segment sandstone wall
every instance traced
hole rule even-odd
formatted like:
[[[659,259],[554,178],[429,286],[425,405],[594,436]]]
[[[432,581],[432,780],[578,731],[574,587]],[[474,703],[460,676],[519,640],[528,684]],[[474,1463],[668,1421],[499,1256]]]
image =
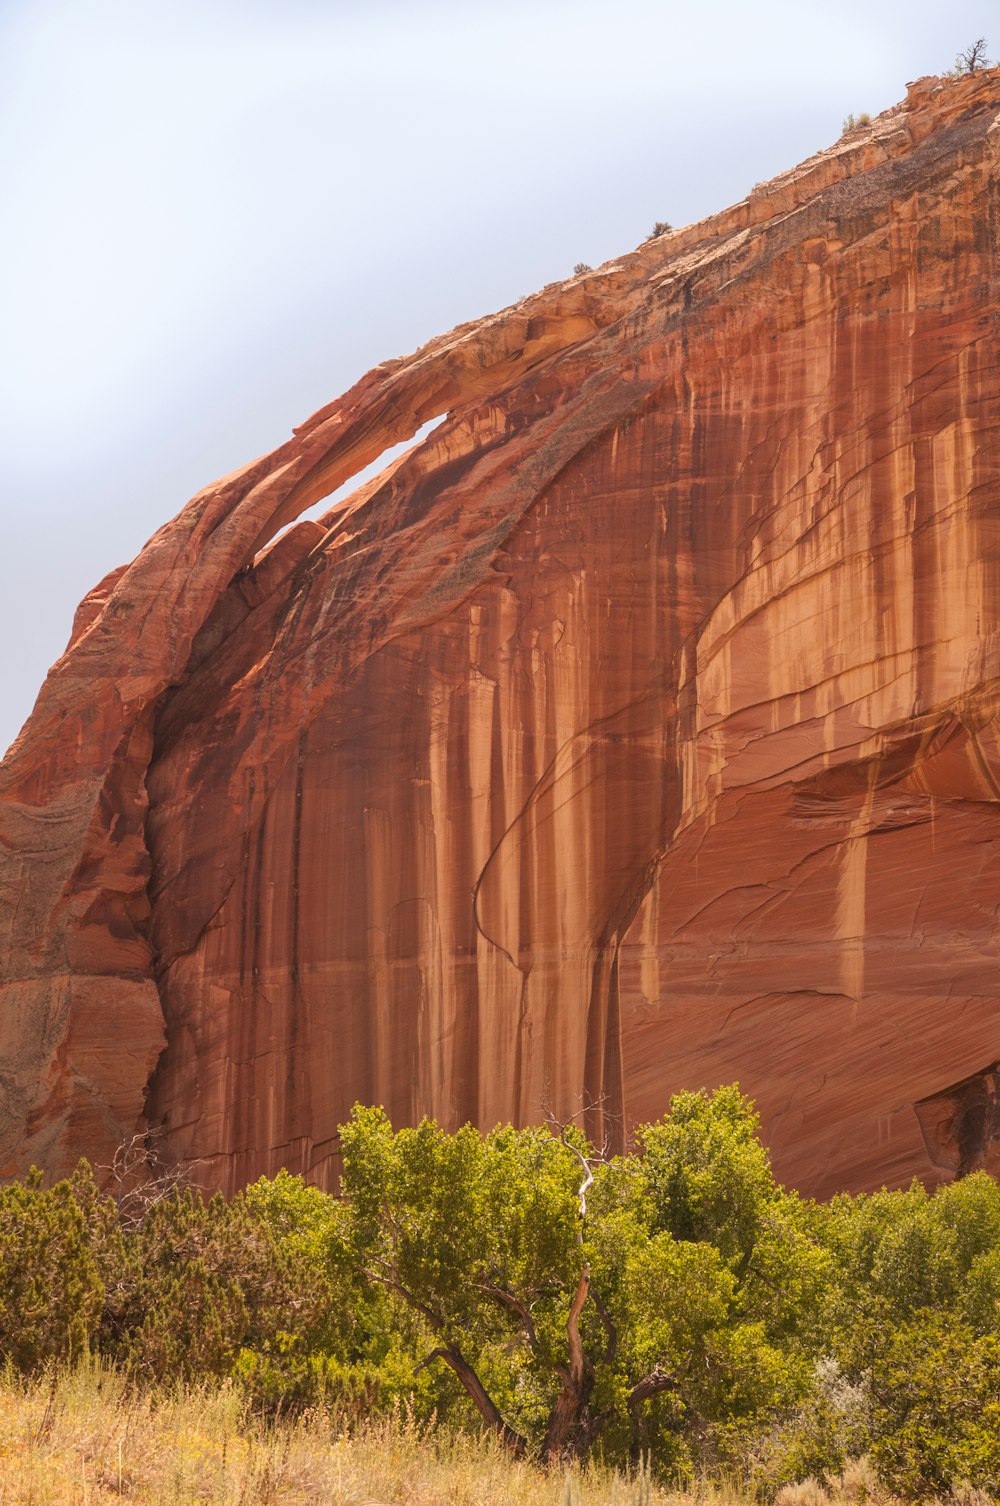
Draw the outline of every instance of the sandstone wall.
[[[615,1143],[680,1087],[739,1080],[759,1101],[780,1175],[814,1192],[947,1176],[992,1156],[997,1031],[1000,525],[997,257],[1000,78],[996,73],[913,85],[906,103],[731,209],[378,368],[274,453],[202,493],[81,606],[74,643],[49,675],[29,724],[0,769],[0,931],[6,969],[0,1013],[0,1171],[109,1159],[122,1135],[152,1124],[172,1157],[200,1160],[203,1181],[229,1189],[282,1165],[332,1183],[336,1126],[356,1099],[382,1102],[400,1122],[430,1112],[449,1125],[586,1110],[591,1131]],[[379,453],[440,415],[434,434],[321,521],[283,527]]]

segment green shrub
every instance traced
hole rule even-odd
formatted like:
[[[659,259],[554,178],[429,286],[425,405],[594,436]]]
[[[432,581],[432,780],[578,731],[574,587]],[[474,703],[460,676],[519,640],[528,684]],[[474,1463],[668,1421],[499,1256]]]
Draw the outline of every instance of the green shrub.
[[[868,126],[871,122],[871,115],[867,112],[862,112],[856,115],[852,111],[844,120],[842,124],[842,134],[846,134],[863,127]]]
[[[814,1478],[829,1478],[850,1467],[850,1461],[866,1455],[871,1439],[870,1402],[867,1382],[848,1379],[833,1356],[825,1356],[815,1366],[810,1386],[798,1405],[753,1439],[746,1460],[746,1475],[760,1493],[768,1498],[780,1487]]]
[[[77,1358],[88,1350],[102,1311],[104,1285],[90,1246],[85,1220],[76,1200],[73,1181],[60,1181],[48,1190],[43,1187],[41,1173],[33,1170],[25,1180],[0,1188],[0,1357],[27,1373],[51,1361]],[[87,1170],[81,1168],[76,1177],[81,1188],[92,1181]]]
[[[977,1336],[969,1328],[943,1313],[923,1312],[904,1328],[888,1330],[871,1367],[872,1433],[871,1459],[881,1480],[893,1490],[912,1499],[944,1493],[964,1480],[988,1492],[995,1499],[1000,1498],[1000,1341],[995,1335]]]
[[[101,1330],[101,1349],[127,1369],[149,1381],[225,1375],[241,1346],[249,1321],[240,1278],[246,1260],[239,1204],[228,1204],[219,1196],[206,1203],[197,1191],[180,1191],[152,1205],[140,1223],[124,1235],[120,1276],[108,1295]]]
[[[829,1250],[835,1267],[833,1319],[847,1341],[852,1333],[857,1344],[865,1322],[904,1324],[920,1309],[951,1312],[980,1332],[1000,1332],[1000,1187],[986,1172],[977,1172],[930,1195],[918,1182],[905,1191],[835,1198],[826,1210],[816,1210],[822,1240]]]

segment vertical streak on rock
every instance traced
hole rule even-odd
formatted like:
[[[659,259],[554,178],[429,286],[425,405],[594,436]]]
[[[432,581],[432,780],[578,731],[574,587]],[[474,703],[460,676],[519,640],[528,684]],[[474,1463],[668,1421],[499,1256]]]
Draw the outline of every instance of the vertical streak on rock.
[[[289,958],[288,977],[291,1005],[285,1014],[287,1033],[284,1045],[284,1099],[287,1106],[286,1117],[296,1138],[308,1134],[308,1120],[302,1124],[301,1095],[307,1084],[300,1080],[300,1054],[303,1050],[303,1032],[308,1030],[308,1013],[307,997],[302,985],[300,924],[301,920],[300,888],[306,879],[303,869],[303,827],[305,816],[304,772],[308,739],[306,729],[299,732],[295,771],[294,806],[292,817],[293,828],[289,872],[290,888],[288,954]]]
[[[860,808],[851,825],[843,846],[837,892],[837,907],[835,933],[840,943],[840,989],[845,996],[853,1001],[852,1022],[856,1022],[858,1010],[864,1000],[866,917],[866,882],[869,838],[873,804],[879,769],[877,763],[872,763],[867,772],[867,788]]]

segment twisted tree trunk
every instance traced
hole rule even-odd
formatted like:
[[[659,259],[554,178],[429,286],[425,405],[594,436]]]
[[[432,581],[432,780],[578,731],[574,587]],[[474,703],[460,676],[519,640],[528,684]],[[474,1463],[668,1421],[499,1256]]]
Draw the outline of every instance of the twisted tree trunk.
[[[569,1366],[562,1370],[563,1382],[559,1395],[550,1413],[542,1447],[542,1457],[547,1462],[553,1462],[563,1456],[577,1430],[593,1387],[594,1379],[593,1368],[584,1350],[579,1330],[579,1318],[589,1293],[590,1277],[590,1265],[584,1262],[567,1320],[567,1331],[570,1359]]]

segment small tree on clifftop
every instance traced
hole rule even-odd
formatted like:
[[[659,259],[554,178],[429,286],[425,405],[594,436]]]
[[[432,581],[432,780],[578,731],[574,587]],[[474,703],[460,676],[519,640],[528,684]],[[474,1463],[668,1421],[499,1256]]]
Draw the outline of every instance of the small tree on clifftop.
[[[986,39],[981,37],[963,51],[956,56],[955,63],[952,74],[957,76],[967,73],[973,73],[991,65],[986,53],[987,45]]]

